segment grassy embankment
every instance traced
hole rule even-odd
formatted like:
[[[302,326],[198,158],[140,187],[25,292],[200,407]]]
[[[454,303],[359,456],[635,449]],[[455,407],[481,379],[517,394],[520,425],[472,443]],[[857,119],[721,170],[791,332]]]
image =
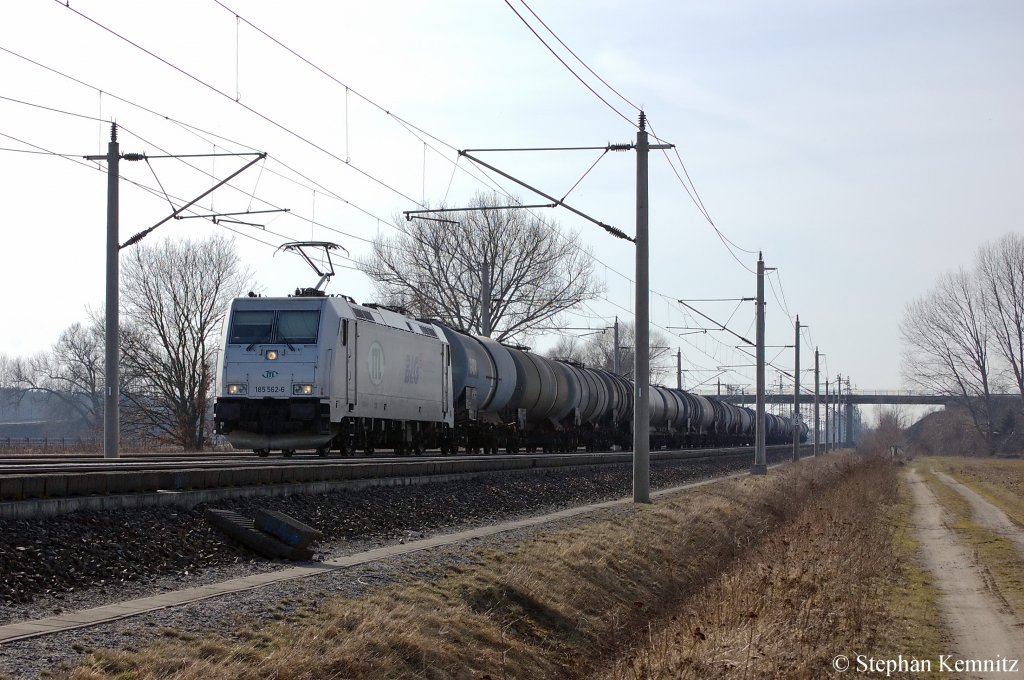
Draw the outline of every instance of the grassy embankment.
[[[981,495],[1004,511],[1015,523],[1024,524],[1024,498],[1014,496],[1015,491],[1024,492],[1024,461],[1005,461],[986,459],[925,458],[915,461],[916,467],[949,516],[949,524],[987,573],[990,585],[1012,609],[1019,619],[1024,619],[1024,557],[1010,539],[995,533],[977,521],[969,503],[956,491],[933,474],[931,469],[945,472]]]
[[[833,456],[773,470],[767,478],[743,478],[660,499],[651,507],[622,507],[570,528],[552,532],[503,552],[480,553],[474,566],[453,569],[435,579],[385,587],[362,599],[332,599],[302,617],[285,611],[283,623],[182,639],[167,631],[169,639],[137,652],[101,651],[71,675],[76,679],[166,677],[214,680],[221,678],[417,677],[424,678],[592,678],[616,666],[612,677],[641,675],[661,665],[671,675],[676,667],[692,676],[823,676],[834,654],[864,651],[878,656],[899,650],[924,656],[939,651],[932,596],[925,577],[908,563],[914,548],[905,529],[909,506],[893,466],[887,462],[861,463],[850,457]]]
[[[824,490],[792,519],[696,594],[667,625],[653,630],[646,644],[607,673],[607,679],[730,678],[815,678],[831,676],[833,657],[842,653],[854,661],[857,653],[878,659],[894,659],[899,654],[934,659],[943,646],[935,593],[928,576],[916,564],[917,547],[908,526],[913,504],[903,479],[896,474],[898,468],[886,461],[878,460],[860,466],[843,482]]]
[[[927,458],[917,460],[921,469],[934,468],[952,476],[1000,508],[1014,521],[1020,526],[1024,526],[1024,460],[1014,460],[983,458]]]

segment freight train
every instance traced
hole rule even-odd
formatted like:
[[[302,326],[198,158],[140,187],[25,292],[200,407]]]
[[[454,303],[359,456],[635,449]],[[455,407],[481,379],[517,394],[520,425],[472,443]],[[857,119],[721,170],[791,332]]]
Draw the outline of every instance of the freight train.
[[[288,457],[301,448],[326,456],[333,450],[346,454],[387,449],[399,453],[421,453],[431,448],[447,455],[460,450],[477,453],[630,449],[632,445],[633,383],[611,372],[542,356],[489,338],[461,333],[435,320],[415,319],[401,310],[373,304],[358,304],[348,296],[329,296],[316,289],[303,289],[288,297],[243,297],[231,301],[218,360],[214,427],[236,448],[251,449],[263,457],[276,450]],[[666,387],[650,387],[650,429],[651,449],[753,445],[754,411],[715,398]],[[793,442],[793,421],[766,413],[766,442],[773,445]],[[801,441],[806,438],[807,426],[798,422]]]

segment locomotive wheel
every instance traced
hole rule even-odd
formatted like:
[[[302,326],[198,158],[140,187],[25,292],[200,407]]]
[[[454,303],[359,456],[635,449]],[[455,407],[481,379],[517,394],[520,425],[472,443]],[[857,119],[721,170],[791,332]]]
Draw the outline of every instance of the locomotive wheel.
[[[268,457],[270,452],[269,449],[254,449],[254,452],[257,456],[262,457]]]

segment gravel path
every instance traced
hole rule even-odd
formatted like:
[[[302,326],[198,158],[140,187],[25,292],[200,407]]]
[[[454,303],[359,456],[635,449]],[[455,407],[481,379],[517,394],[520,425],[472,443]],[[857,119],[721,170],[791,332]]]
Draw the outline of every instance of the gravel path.
[[[153,508],[113,514],[87,513],[9,523],[0,534],[0,571],[5,577],[0,587],[0,623],[32,619],[280,568],[282,563],[254,557],[207,526],[201,515],[206,505],[190,509]],[[316,559],[328,559],[410,539],[524,517],[629,495],[632,465],[624,464],[501,476],[406,487],[375,487],[356,492],[222,501],[211,506],[247,513],[259,506],[286,512],[320,529],[326,535]],[[288,583],[119,622],[0,646],[0,677],[37,677],[39,673],[79,659],[88,649],[134,647],[169,631],[228,630],[238,618],[278,620],[332,595],[360,596],[373,588],[405,578],[445,573],[451,565],[473,560],[467,546],[453,546]],[[746,457],[719,461],[652,463],[652,488],[663,488],[747,468],[750,461]],[[550,526],[519,530],[473,543],[483,548],[520,541],[535,532],[553,530]]]
[[[1024,558],[1024,530],[1018,525],[1002,510],[973,490],[947,474],[932,470],[936,477],[959,493],[970,505],[976,521],[989,530],[1012,541],[1017,547],[1018,552]]]
[[[1020,626],[1009,607],[996,596],[988,586],[986,574],[944,522],[942,506],[917,472],[910,468],[907,474],[914,501],[913,522],[922,560],[940,592],[939,603],[946,624],[952,634],[954,660],[997,660],[1003,658],[1018,659],[1024,647],[1024,638]],[[965,673],[968,678],[1020,677],[1017,673]]]

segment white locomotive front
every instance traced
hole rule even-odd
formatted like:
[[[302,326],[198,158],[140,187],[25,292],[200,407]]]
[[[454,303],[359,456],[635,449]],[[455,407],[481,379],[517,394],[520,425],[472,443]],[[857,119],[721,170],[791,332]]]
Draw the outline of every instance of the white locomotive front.
[[[452,435],[451,359],[447,340],[437,327],[385,308],[356,305],[350,298],[308,295],[283,298],[248,297],[235,299],[230,306],[218,368],[218,385],[215,412],[216,429],[237,448],[251,448],[263,456],[276,449],[289,455],[297,449],[315,449],[324,456],[333,448],[345,451],[386,447],[402,451],[447,445]]]

